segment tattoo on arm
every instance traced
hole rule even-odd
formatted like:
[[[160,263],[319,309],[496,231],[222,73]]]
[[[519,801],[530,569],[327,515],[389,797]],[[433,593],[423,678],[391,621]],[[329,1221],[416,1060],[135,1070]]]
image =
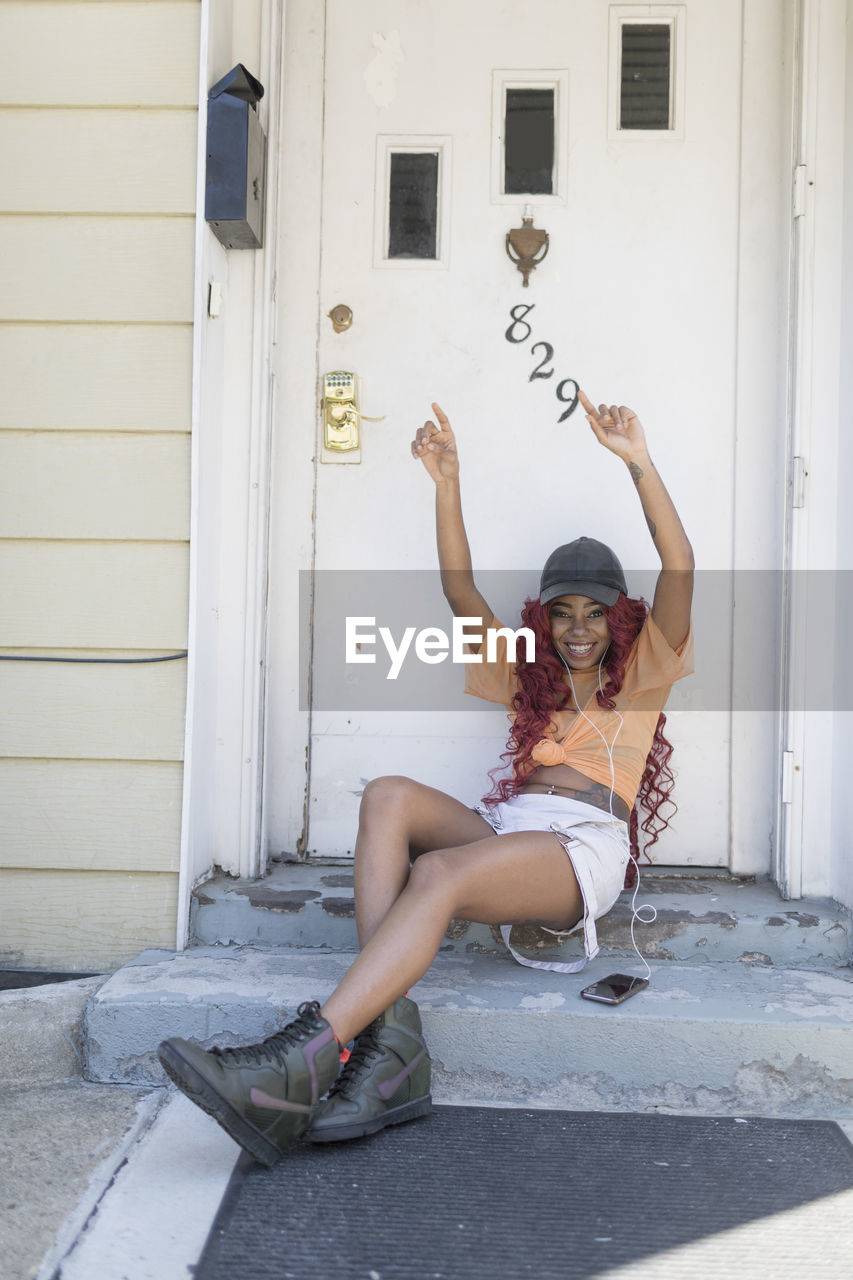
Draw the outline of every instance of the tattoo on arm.
[[[628,463],[628,468],[635,485],[638,485],[643,476],[644,473],[641,467],[633,461]]]
[[[654,521],[646,514],[646,521],[651,535],[654,540],[656,536],[656,525]]]

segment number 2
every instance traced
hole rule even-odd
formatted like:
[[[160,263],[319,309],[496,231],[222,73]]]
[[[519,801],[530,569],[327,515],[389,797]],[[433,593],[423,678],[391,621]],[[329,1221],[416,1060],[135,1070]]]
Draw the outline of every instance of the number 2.
[[[554,349],[551,344],[543,341],[539,341],[532,346],[531,350],[534,354],[538,348],[544,348],[546,353],[543,358],[530,375],[529,380],[550,378],[554,372],[553,368],[542,372],[543,366],[549,362],[553,357]]]

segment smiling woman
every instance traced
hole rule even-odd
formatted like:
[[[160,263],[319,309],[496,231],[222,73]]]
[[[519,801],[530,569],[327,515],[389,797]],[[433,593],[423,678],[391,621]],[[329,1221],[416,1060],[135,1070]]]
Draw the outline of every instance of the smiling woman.
[[[612,550],[586,537],[555,550],[543,570],[539,599],[527,601],[521,619],[534,638],[533,651],[516,657],[512,628],[503,628],[475,585],[461,507],[458,452],[449,421],[441,410],[417,432],[411,448],[435,484],[438,551],[443,587],[457,623],[482,637],[466,657],[467,692],[506,705],[514,721],[505,758],[513,767],[477,808],[404,776],[374,779],[364,787],[355,852],[355,904],[361,953],[325,1004],[305,1003],[298,1019],[259,1046],[207,1051],[181,1040],[168,1040],[159,1048],[162,1065],[179,1086],[261,1162],[271,1165],[301,1134],[318,1143],[357,1138],[430,1111],[430,1067],[417,1007],[405,993],[430,967],[452,918],[499,925],[507,945],[512,924],[534,921],[561,933],[583,926],[585,958],[571,964],[521,963],[576,971],[599,950],[594,921],[610,910],[622,890],[632,855],[637,858],[635,800],[639,794],[654,820],[672,785],[661,712],[672,682],[689,671],[693,551],[647,450],[638,416],[625,407],[595,408],[580,392],[590,425],[600,443],[627,463],[663,565],[651,607],[628,597],[623,571]],[[419,635],[422,661],[442,660],[448,652],[430,628]],[[354,1050],[339,1075],[338,1048],[354,1036]],[[375,661],[375,654],[358,654],[356,661]]]
[[[549,612],[550,631],[554,647],[558,654],[564,654],[569,668],[584,670],[597,665],[603,658],[611,642],[611,634],[605,611],[598,602],[585,596],[567,595],[555,600]]]

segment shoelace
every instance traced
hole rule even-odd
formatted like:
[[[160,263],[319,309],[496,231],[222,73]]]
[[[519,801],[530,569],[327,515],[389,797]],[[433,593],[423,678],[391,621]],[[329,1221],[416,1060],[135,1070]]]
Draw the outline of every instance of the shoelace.
[[[298,1018],[280,1031],[257,1044],[233,1048],[214,1048],[209,1051],[230,1065],[262,1066],[270,1057],[274,1058],[279,1067],[285,1066],[284,1058],[288,1050],[318,1030],[317,1023],[320,1006],[316,1001],[302,1003],[298,1008]]]
[[[371,1023],[356,1039],[350,1055],[329,1094],[341,1094],[345,1097],[351,1097],[350,1090],[359,1084],[362,1071],[377,1054],[381,1054],[382,1048],[375,1037],[379,1027],[379,1023]]]

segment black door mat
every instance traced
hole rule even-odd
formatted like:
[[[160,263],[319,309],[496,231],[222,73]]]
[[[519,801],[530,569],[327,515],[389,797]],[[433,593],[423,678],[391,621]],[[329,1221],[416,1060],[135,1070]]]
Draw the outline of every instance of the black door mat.
[[[196,1280],[522,1280],[566,1280],[603,1275],[615,1267],[853,1188],[853,1147],[833,1122],[476,1108],[437,1107],[432,1116],[364,1139],[326,1146],[297,1145],[270,1171],[245,1156],[239,1160],[194,1275]],[[767,1257],[765,1235],[762,1240],[762,1271],[752,1273],[741,1265],[733,1274],[789,1275],[791,1256]]]

